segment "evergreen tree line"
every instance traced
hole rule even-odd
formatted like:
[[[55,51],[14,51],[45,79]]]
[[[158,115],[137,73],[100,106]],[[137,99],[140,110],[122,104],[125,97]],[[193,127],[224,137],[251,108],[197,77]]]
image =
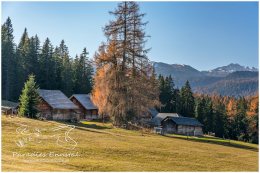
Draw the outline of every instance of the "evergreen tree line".
[[[226,138],[245,141],[249,142],[258,143],[258,97],[253,99],[251,97],[247,98],[243,97],[238,98],[232,97],[215,95],[211,96],[207,95],[197,95],[193,93],[190,86],[188,80],[185,84],[181,89],[175,88],[173,80],[171,76],[165,77],[160,75],[158,79],[160,84],[160,96],[159,96],[161,104],[160,112],[175,112],[180,114],[186,117],[193,117],[198,119],[203,125],[203,133],[215,133],[216,137]]]
[[[81,54],[73,59],[70,57],[68,48],[63,39],[59,46],[54,47],[48,37],[41,45],[37,35],[29,37],[26,27],[17,46],[14,42],[13,29],[11,19],[8,17],[6,21],[2,26],[2,38],[1,42],[2,46],[2,99],[14,101],[18,100],[20,94],[24,84],[30,74],[35,74],[36,81],[40,88],[45,89],[58,89],[65,93],[68,96],[78,93],[90,93],[92,88],[93,82],[92,83],[93,68],[89,59],[87,50],[85,47]]]

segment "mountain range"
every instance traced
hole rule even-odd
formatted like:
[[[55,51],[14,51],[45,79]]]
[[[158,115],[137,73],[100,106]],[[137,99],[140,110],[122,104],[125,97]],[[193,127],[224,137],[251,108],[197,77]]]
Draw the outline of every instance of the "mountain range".
[[[158,76],[160,74],[164,76],[172,76],[174,80],[175,86],[179,88],[182,87],[187,80],[189,81],[194,92],[208,94],[217,94],[229,96],[234,96],[236,97],[241,96],[245,96],[254,95],[258,93],[258,69],[253,67],[251,68],[232,63],[226,66],[219,67],[208,71],[200,71],[188,65],[173,64],[169,64],[160,62],[153,62],[154,69]]]

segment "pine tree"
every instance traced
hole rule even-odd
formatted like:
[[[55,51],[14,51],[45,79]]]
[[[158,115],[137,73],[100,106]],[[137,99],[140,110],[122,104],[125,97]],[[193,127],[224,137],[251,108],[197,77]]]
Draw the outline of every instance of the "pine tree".
[[[80,56],[80,58],[79,59],[77,55],[75,59],[74,58],[73,69],[73,82],[74,84],[73,89],[74,93],[83,93],[87,94],[91,92],[92,88],[92,84],[93,84],[92,80],[93,72],[93,68],[89,59],[88,58],[88,53],[86,49],[87,48],[84,48],[82,53]]]
[[[172,100],[173,104],[172,102],[173,106],[173,111],[172,112],[180,113],[181,111],[181,102],[180,91],[177,87],[176,89],[174,89]]]
[[[28,59],[26,70],[29,71],[26,73],[31,73],[35,74],[36,77],[38,77],[39,73],[39,60],[40,46],[40,42],[38,36],[36,35],[35,37],[31,37],[29,42],[29,46]]]
[[[189,81],[186,81],[185,85],[181,88],[180,94],[181,98],[181,113],[183,116],[194,117],[195,115],[195,102],[193,94],[190,86]]]
[[[30,44],[30,40],[28,34],[27,29],[26,27],[23,33],[17,48],[17,55],[16,53],[18,66],[17,69],[17,92],[19,93],[15,93],[19,96],[20,93],[23,87],[23,85],[27,78],[30,73],[29,69],[28,71],[28,66],[30,66],[29,55]]]
[[[8,17],[6,21],[2,26],[2,30],[1,37],[2,37],[1,42],[1,46],[2,66],[2,98],[8,100],[15,100],[15,96],[14,93],[16,88],[15,82],[16,82],[15,78],[16,76],[15,68],[17,63],[16,59],[15,50],[15,45],[14,40],[12,23],[10,18]]]
[[[29,74],[30,66],[30,59],[29,55],[30,47],[30,40],[28,35],[27,28],[25,28],[24,32],[18,45],[18,51],[19,61],[22,67],[23,73],[23,82],[24,82]]]
[[[41,88],[46,89],[52,89],[54,88],[55,80],[54,64],[53,53],[53,48],[49,39],[48,37],[43,44],[39,59],[40,69],[39,80],[39,84]]]
[[[159,76],[160,86],[160,96],[159,94],[160,101],[162,105],[161,110],[161,112],[175,112],[173,111],[177,109],[174,106],[174,105],[176,102],[176,100],[173,100],[177,98],[174,92],[174,84],[173,80],[171,76],[167,76],[165,79],[163,76]]]
[[[205,122],[204,126],[205,132],[213,132],[214,130],[214,119],[215,119],[213,111],[213,104],[210,98],[207,97],[206,99],[205,116],[206,120],[205,118]]]
[[[204,125],[203,128],[204,133],[213,132],[214,130],[214,118],[213,107],[211,99],[206,96],[202,95],[203,96],[199,96],[196,100],[196,107],[195,116],[199,121],[200,122]]]
[[[215,109],[215,113],[214,111],[215,117],[214,130],[216,138],[217,137],[228,137],[227,124],[228,120],[227,122],[227,117],[226,113],[225,106],[220,98],[216,102]]]
[[[59,47],[59,55],[61,59],[62,63],[61,76],[62,81],[61,90],[68,96],[72,95],[73,91],[73,75],[72,62],[70,57],[68,48],[65,44],[65,42],[66,41],[62,40]]]
[[[33,75],[29,75],[29,77],[25,84],[19,99],[20,103],[18,113],[19,115],[26,116],[30,118],[36,118],[37,109],[37,105],[39,102],[39,96],[37,91],[38,87],[36,84],[35,80],[35,76]]]
[[[249,123],[247,116],[246,118],[247,103],[245,99],[246,98],[240,98],[237,103],[237,113],[235,117],[234,118],[235,128],[235,132],[237,135],[237,139],[247,141],[249,141],[248,127]]]
[[[60,56],[59,49],[57,46],[54,50],[53,55],[53,60],[54,66],[53,65],[54,74],[54,78],[55,78],[53,86],[56,89],[61,89],[62,87],[62,77],[61,75],[63,67],[62,62],[62,57]]]
[[[203,97],[199,99],[197,99],[197,104],[196,109],[195,113],[196,111],[196,117],[200,123],[201,122],[203,124],[205,124],[206,114],[206,101],[204,97]],[[205,133],[205,128],[203,128],[203,129]]]

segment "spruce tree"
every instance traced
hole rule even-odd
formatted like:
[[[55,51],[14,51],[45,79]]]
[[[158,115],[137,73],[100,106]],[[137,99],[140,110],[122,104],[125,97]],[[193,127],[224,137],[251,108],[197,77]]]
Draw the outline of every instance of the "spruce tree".
[[[72,95],[73,91],[73,77],[72,62],[70,57],[68,48],[65,44],[65,42],[66,41],[62,40],[59,47],[59,56],[62,62],[61,77],[62,81],[61,90],[68,96]]]
[[[29,47],[28,58],[27,65],[26,69],[28,74],[31,73],[35,74],[36,77],[38,77],[39,73],[39,58],[40,46],[40,42],[38,36],[36,35],[35,37],[31,37],[29,43]]]
[[[249,123],[248,119],[246,115],[247,107],[247,103],[245,99],[243,97],[239,99],[237,103],[237,113],[235,117],[234,118],[235,128],[235,132],[237,135],[237,139],[247,141],[249,140],[248,127]]]
[[[195,102],[193,94],[190,86],[189,81],[186,81],[185,85],[181,88],[180,94],[181,98],[181,111],[180,111],[183,116],[194,117],[195,115]]]
[[[39,102],[39,96],[37,90],[38,90],[38,86],[36,84],[34,75],[29,75],[29,77],[25,84],[19,99],[20,102],[19,107],[18,114],[22,116],[26,116],[30,118],[36,118],[37,110],[37,105]]]
[[[199,119],[197,120],[203,124],[205,124],[206,114],[205,116],[206,112],[206,99],[205,101],[204,97],[197,99],[197,104],[195,114],[196,112],[196,118]],[[205,128],[203,128],[203,129],[205,133]]]
[[[222,137],[220,138],[227,137],[228,137],[227,124],[228,120],[227,122],[227,117],[226,113],[225,106],[221,99],[218,99],[216,104],[215,107],[215,113],[214,111],[215,117],[214,130],[216,138],[217,137]]]
[[[15,45],[14,40],[12,23],[10,18],[8,17],[6,21],[2,26],[1,39],[1,46],[2,66],[2,98],[8,100],[15,100],[15,95],[16,85],[15,86],[16,79],[16,71],[15,73],[16,68],[15,68],[17,63],[16,59],[15,50]]]
[[[176,111],[176,108],[174,107],[176,103],[174,99],[178,98],[177,97],[174,92],[174,84],[173,80],[171,76],[167,76],[165,79],[163,76],[159,76],[160,86],[160,93],[159,98],[162,105],[161,108],[161,112],[172,112]]]
[[[53,52],[53,48],[49,39],[48,37],[43,44],[39,59],[40,69],[39,80],[39,84],[41,88],[46,89],[54,89],[55,79],[54,65]]]
[[[53,67],[55,80],[54,81],[53,87],[56,89],[61,89],[62,87],[62,78],[61,74],[63,69],[62,59],[59,52],[59,47],[55,47],[53,54],[53,60],[54,66]]]
[[[79,61],[79,67],[81,70],[80,78],[81,84],[79,87],[80,88],[80,92],[83,93],[87,94],[91,92],[92,88],[92,84],[93,84],[92,80],[93,74],[93,68],[89,59],[88,54],[90,53],[88,53],[86,48],[84,48],[83,51],[80,56]]]

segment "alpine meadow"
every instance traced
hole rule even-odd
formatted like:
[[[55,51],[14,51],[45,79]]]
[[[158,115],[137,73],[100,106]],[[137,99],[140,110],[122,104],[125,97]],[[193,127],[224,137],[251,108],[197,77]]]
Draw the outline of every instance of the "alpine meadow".
[[[131,171],[137,172],[150,171],[184,171],[188,172],[207,171],[257,172],[259,168],[258,164],[259,124],[258,67],[256,63],[258,51],[256,39],[258,32],[254,32],[258,25],[258,2],[140,2],[134,1],[112,2],[61,2],[2,2],[1,51],[2,65],[1,117],[2,127],[2,172],[32,172],[45,171],[50,172],[63,171],[67,172],[82,171]]]

